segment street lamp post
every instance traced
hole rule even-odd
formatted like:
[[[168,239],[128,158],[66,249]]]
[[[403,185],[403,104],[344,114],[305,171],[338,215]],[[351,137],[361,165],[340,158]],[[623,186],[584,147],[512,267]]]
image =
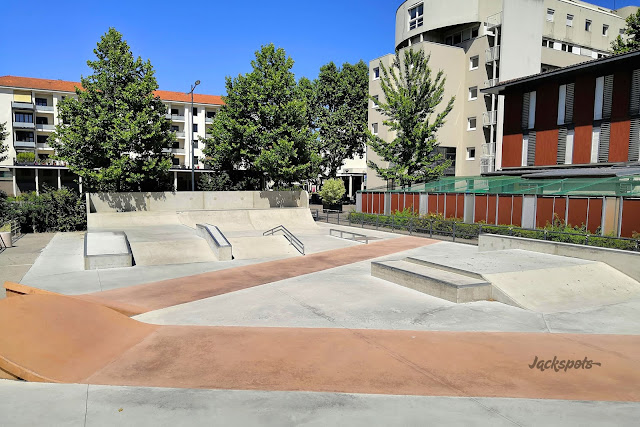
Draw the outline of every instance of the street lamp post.
[[[190,134],[191,156],[191,171],[192,191],[195,191],[194,164],[195,153],[195,148],[193,140],[193,126],[194,122],[193,107],[193,94],[196,86],[200,84],[200,80],[196,80],[194,84],[191,87],[190,92],[185,93],[191,96],[191,125]]]

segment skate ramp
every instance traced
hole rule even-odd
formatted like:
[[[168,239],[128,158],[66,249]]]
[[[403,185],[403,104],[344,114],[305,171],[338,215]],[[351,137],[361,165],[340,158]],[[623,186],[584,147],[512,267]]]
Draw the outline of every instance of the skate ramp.
[[[155,225],[180,225],[175,212],[152,212],[138,211],[136,212],[115,212],[91,213],[87,215],[87,226],[89,230],[96,229],[105,229],[122,230],[126,228]]]
[[[302,256],[289,242],[283,235],[274,235],[272,236],[248,237],[234,237],[228,239],[232,246],[233,259],[245,259],[266,258]]]
[[[272,209],[258,209],[230,210],[218,211],[214,210],[200,211],[190,211],[178,212],[177,215],[179,222],[191,228],[196,228],[196,224],[201,223],[207,223],[215,225],[224,233],[255,230],[260,231],[265,231],[279,225],[283,225],[291,230],[304,230],[317,229],[318,227],[313,218],[309,209],[305,208],[274,208]]]
[[[170,265],[203,262],[213,262],[218,261],[205,239],[199,238],[169,241],[133,242],[130,245],[136,264],[141,266],[164,265]]]

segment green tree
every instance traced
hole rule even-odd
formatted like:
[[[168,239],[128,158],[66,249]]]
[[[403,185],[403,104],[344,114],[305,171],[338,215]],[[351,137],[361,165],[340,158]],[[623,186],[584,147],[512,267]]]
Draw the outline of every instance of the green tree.
[[[215,118],[205,142],[204,153],[210,166],[216,171],[229,173],[240,168],[254,183],[257,178],[263,181],[273,180],[276,186],[287,185],[310,178],[317,170],[319,155],[313,152],[313,136],[309,127],[309,116],[306,103],[291,71],[294,61],[281,49],[271,44],[262,47],[256,54],[256,58],[251,63],[253,71],[235,78],[227,77],[225,103]]]
[[[363,155],[367,138],[368,67],[362,60],[353,65],[345,62],[340,70],[332,61],[321,67],[318,79],[314,81],[314,94],[312,101],[315,127],[317,131],[322,158],[322,170],[324,175],[328,177],[335,177],[339,168],[343,165],[344,161],[357,155]]]
[[[68,96],[58,104],[59,117],[65,122],[56,126],[55,134],[49,139],[59,158],[68,162],[70,170],[82,177],[86,186],[93,191],[145,191],[169,188],[168,170],[171,165],[171,156],[168,152],[175,138],[165,117],[166,107],[154,93],[158,86],[151,63],[140,58],[134,59],[129,47],[117,30],[110,28],[94,49],[96,60],[86,62],[94,74],[81,78],[82,88],[76,88],[77,99]]]
[[[378,103],[380,111],[386,118],[382,123],[397,134],[392,141],[386,141],[368,131],[368,144],[384,161],[389,162],[389,167],[382,167],[369,160],[369,166],[375,170],[379,176],[385,179],[398,181],[403,185],[409,185],[413,182],[424,182],[436,179],[442,175],[451,162],[443,159],[443,155],[438,150],[437,131],[444,125],[446,117],[453,107],[455,97],[451,98],[441,111],[435,112],[443,97],[446,79],[440,70],[432,80],[432,72],[429,66],[429,57],[421,50],[406,49],[402,57],[397,50],[392,66],[388,69],[381,63],[381,86],[385,100],[370,99]]]
[[[8,150],[8,146],[4,145],[4,141],[8,135],[8,132],[6,132],[6,122],[4,123],[0,123],[0,162],[6,160],[8,156],[7,154]]]
[[[640,48],[640,9],[634,14],[629,15],[626,19],[626,26],[624,30],[625,39],[624,40],[620,34],[611,44],[611,49],[613,53],[625,53]]]

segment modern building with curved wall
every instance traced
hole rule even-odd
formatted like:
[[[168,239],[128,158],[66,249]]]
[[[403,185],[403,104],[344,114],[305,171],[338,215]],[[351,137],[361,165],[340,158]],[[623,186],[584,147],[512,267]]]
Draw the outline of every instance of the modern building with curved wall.
[[[493,86],[499,82],[600,58],[609,55],[610,44],[625,28],[625,18],[637,11],[638,7],[633,6],[612,10],[584,2],[567,0],[409,0],[401,3],[396,12],[395,49],[401,53],[406,49],[423,49],[430,57],[430,66],[434,72],[442,70],[447,78],[442,109],[450,97],[455,96],[455,104],[438,134],[441,149],[446,157],[454,161],[454,166],[448,171],[448,175],[469,176],[495,171],[501,167],[500,143],[503,101],[499,95],[480,93],[481,89]],[[380,83],[380,63],[389,68],[394,58],[394,54],[388,54],[370,61],[370,95],[384,101]],[[384,119],[374,102],[370,102],[368,113],[370,129],[384,139],[392,139],[395,135],[382,124]],[[367,189],[388,185],[371,169],[367,170]],[[385,163],[369,148],[366,159],[378,164]]]

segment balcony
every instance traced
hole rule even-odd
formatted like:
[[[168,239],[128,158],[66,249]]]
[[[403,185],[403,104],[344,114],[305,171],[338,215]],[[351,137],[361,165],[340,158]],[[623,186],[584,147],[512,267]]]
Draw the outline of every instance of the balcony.
[[[480,169],[481,173],[485,173],[494,172],[495,168],[494,158],[490,157],[482,157],[480,160]]]
[[[13,109],[23,109],[32,110],[34,109],[34,105],[33,103],[19,102],[12,101],[11,104]]]
[[[482,145],[482,153],[483,157],[487,156],[490,157],[494,157],[495,155],[495,143],[485,143],[483,144]]]
[[[14,120],[13,124],[13,128],[24,129],[35,129],[35,124],[32,122],[15,122]]]
[[[495,14],[488,17],[487,17],[486,21],[487,25],[487,30],[490,30],[501,25],[502,17],[502,13],[500,12]]]
[[[35,150],[36,146],[36,145],[35,141],[14,141],[14,148],[17,149],[26,149]]]
[[[51,132],[55,130],[55,126],[50,124],[36,124],[35,126],[36,130],[46,132]]]
[[[184,122],[185,118],[185,116],[183,115],[179,115],[167,114],[165,117],[170,120],[176,122]]]
[[[35,108],[36,112],[47,113],[53,114],[54,112],[54,107],[52,106],[48,106],[36,105]]]
[[[180,139],[184,139],[185,137],[185,132],[183,131],[177,131],[175,132],[176,138]]]
[[[53,150],[53,146],[52,148],[48,143],[43,143],[37,142],[36,144],[36,148],[39,150]]]
[[[486,49],[485,54],[485,59],[486,63],[488,63],[499,60],[500,56],[500,45],[497,45],[490,48]]]
[[[208,124],[212,124],[213,122],[213,118],[206,117],[205,119],[205,123]]]
[[[498,77],[493,79],[490,79],[485,81],[484,84],[484,88],[489,88],[497,85],[499,81]]]
[[[172,148],[171,151],[172,154],[176,155],[180,155],[184,156],[185,154],[185,149],[183,148]]]
[[[494,110],[492,111],[484,112],[483,115],[483,126],[488,126],[495,125],[497,122],[497,112],[498,111]]]

